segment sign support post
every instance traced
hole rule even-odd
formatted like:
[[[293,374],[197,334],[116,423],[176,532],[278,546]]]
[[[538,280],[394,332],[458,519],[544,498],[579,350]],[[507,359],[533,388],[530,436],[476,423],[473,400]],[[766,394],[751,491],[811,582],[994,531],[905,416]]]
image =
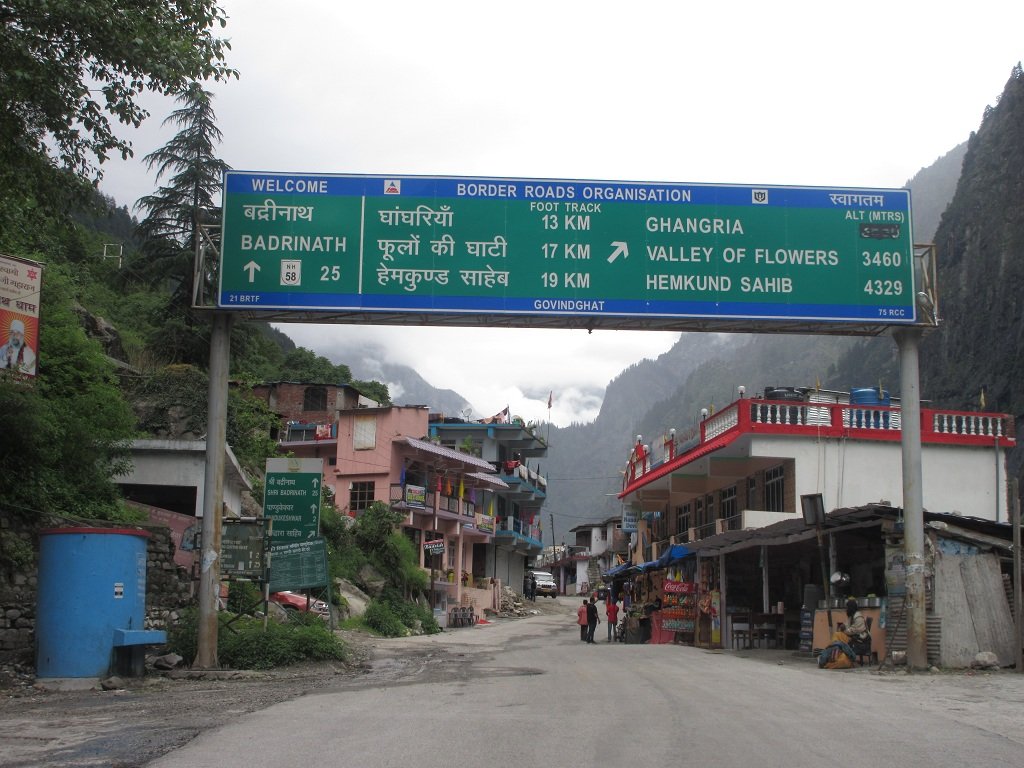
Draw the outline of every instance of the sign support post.
[[[218,633],[218,604],[220,589],[220,558],[226,435],[230,338],[233,314],[218,311],[212,317],[208,396],[207,430],[203,506],[202,544],[200,566],[199,609],[197,632],[197,655],[193,666],[200,669],[215,669],[219,665],[217,653]]]

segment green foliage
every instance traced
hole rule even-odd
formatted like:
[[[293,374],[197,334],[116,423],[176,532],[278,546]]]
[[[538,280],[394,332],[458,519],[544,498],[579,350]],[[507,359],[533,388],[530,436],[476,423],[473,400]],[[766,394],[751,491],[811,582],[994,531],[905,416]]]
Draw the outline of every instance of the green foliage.
[[[207,374],[193,365],[167,365],[155,373],[136,382],[131,394],[136,402],[139,415],[139,426],[145,433],[160,436],[190,432],[197,435],[205,432],[206,416],[209,383]]]
[[[392,535],[396,527],[404,520],[405,516],[401,511],[393,510],[386,504],[376,500],[361,514],[357,517],[354,526],[355,542],[372,558],[376,557],[387,550]]]
[[[253,472],[262,474],[266,459],[277,455],[277,445],[271,437],[271,429],[278,424],[279,418],[264,402],[253,397],[248,386],[240,385],[229,390],[228,409],[228,420],[226,434],[227,441],[241,464]]]
[[[35,551],[29,540],[24,539],[8,529],[0,529],[0,567],[13,573],[23,573],[32,569],[35,563]]]
[[[435,634],[441,631],[429,608],[406,601],[394,589],[388,589],[382,596],[371,601],[363,617],[364,622],[375,631],[387,637],[396,637],[408,635],[418,626],[426,634]]]
[[[143,91],[172,94],[181,92],[189,82],[209,79],[224,80],[236,74],[223,63],[230,43],[213,35],[212,30],[225,25],[226,16],[215,0],[196,0],[186,3],[152,0],[125,3],[118,0],[7,0],[3,5],[3,32],[0,36],[0,59],[3,63],[0,95],[0,199],[10,190],[19,190],[56,213],[66,201],[70,174],[79,181],[98,173],[98,164],[113,154],[127,158],[132,154],[130,142],[114,133],[116,122],[137,127],[149,115],[137,101]]]
[[[281,380],[310,383],[331,384],[348,384],[352,379],[349,367],[345,365],[336,365],[330,362],[326,357],[320,356],[305,348],[300,347],[290,351],[285,356],[280,371]]]
[[[262,602],[262,595],[258,586],[252,582],[233,580],[228,585],[227,611],[238,614],[251,614],[255,608],[260,606]]]
[[[136,382],[132,394],[136,402],[140,428],[148,434],[163,436],[187,433],[198,435],[207,433],[208,374],[192,365],[170,365]],[[251,470],[261,472],[268,457],[276,456],[276,444],[270,437],[272,426],[277,424],[278,418],[263,402],[251,396],[249,386],[240,385],[229,390],[227,434],[227,441],[242,465]]]
[[[347,659],[347,650],[343,642],[334,635],[322,620],[315,616],[298,617],[284,625],[269,621],[265,631],[262,619],[242,616],[227,626],[228,615],[222,613],[219,617],[217,657],[222,666],[237,669],[267,669],[305,661],[342,660]],[[178,623],[168,632],[168,648],[186,659],[195,658],[197,647],[197,613],[193,610],[184,613]]]
[[[387,386],[381,382],[357,380],[350,383],[364,395],[382,405],[390,405],[391,401],[389,391]]]
[[[372,600],[365,611],[363,619],[367,626],[386,637],[400,637],[410,634],[409,630],[391,608],[390,604],[379,600]]]
[[[383,596],[370,602],[363,620],[373,631],[386,636],[402,636],[418,625],[427,633],[440,631],[431,611],[409,601],[410,597],[424,593],[428,585],[428,575],[418,566],[418,554],[411,540],[397,529],[405,516],[382,502],[375,502],[350,524],[346,524],[338,513],[324,506],[321,511],[321,531],[328,543],[329,568],[332,578],[343,578],[358,584],[361,567],[368,564],[385,576],[386,584]]]
[[[81,518],[120,519],[119,495],[112,478],[128,469],[128,452],[134,432],[134,416],[117,385],[113,367],[97,343],[87,338],[72,308],[73,277],[60,266],[47,268],[40,305],[45,322],[40,324],[40,348],[44,353],[35,382],[23,382],[8,376],[0,377],[0,468],[0,496],[11,508],[17,508],[25,519],[38,520],[46,512]]]
[[[333,507],[321,505],[321,534],[326,538],[328,549],[328,568],[332,579],[340,578],[356,584],[360,570],[368,561],[367,557],[355,542],[354,529]]]
[[[418,555],[411,541],[399,531],[398,527],[404,519],[404,514],[381,502],[375,502],[356,519],[354,530],[355,542],[367,559],[380,573],[385,574],[390,583],[401,589],[408,595],[424,590],[427,584],[426,574],[418,567]]]

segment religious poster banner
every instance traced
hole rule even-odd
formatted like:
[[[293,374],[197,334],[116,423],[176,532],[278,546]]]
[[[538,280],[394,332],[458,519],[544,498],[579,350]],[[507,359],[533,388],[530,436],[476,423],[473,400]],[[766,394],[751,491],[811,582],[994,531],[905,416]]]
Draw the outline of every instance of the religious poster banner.
[[[23,376],[32,377],[36,376],[39,339],[39,309],[41,296],[42,264],[0,253],[0,370],[13,371]]]

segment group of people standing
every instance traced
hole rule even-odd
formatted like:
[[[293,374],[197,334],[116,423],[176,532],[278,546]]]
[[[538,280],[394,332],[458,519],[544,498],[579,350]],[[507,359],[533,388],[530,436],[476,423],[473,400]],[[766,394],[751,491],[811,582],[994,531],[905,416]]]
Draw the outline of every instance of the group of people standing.
[[[577,612],[580,629],[580,640],[589,643],[595,643],[594,637],[597,626],[600,622],[596,596],[592,596],[588,599],[584,598]],[[610,594],[605,601],[605,610],[608,629],[608,642],[612,642],[617,639],[618,606]]]

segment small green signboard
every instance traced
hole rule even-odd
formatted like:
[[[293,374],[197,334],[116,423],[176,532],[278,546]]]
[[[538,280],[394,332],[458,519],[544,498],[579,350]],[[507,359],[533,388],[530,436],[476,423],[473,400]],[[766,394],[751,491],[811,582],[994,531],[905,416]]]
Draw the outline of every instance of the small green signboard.
[[[270,547],[264,524],[259,520],[241,520],[225,519],[222,525],[221,552],[221,575],[260,580],[265,577],[266,553]]]
[[[269,592],[275,592],[324,586],[328,585],[327,553],[325,540],[318,537],[313,539],[273,546],[271,554],[270,565]]]
[[[319,535],[319,510],[322,479],[322,459],[311,459],[280,458],[267,460],[264,496],[264,514],[273,520],[272,546],[312,539]]]

